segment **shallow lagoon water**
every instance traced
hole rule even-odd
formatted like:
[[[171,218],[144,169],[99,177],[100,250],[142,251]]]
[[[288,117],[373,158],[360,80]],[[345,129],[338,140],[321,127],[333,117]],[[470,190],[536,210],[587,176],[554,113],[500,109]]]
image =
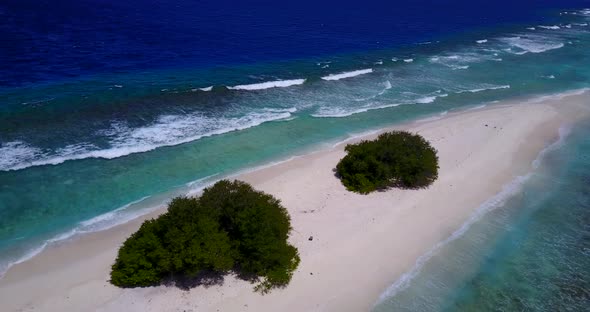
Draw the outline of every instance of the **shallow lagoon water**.
[[[588,254],[590,231],[588,220],[590,215],[590,194],[587,189],[590,176],[590,142],[589,138],[590,129],[586,123],[575,127],[563,141],[553,146],[536,161],[537,167],[525,177],[520,177],[506,187],[514,190],[497,195],[497,199],[480,208],[466,227],[417,267],[412,274],[407,274],[405,282],[398,281],[383,294],[373,311],[584,311],[588,308],[590,283],[588,272],[590,268],[590,258]]]

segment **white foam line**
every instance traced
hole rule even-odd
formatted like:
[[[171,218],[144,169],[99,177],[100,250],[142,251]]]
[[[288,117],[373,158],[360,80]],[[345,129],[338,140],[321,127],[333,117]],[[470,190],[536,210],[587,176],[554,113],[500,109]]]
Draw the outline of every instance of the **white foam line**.
[[[211,186],[217,182],[225,178],[218,173],[215,174],[211,175],[196,180],[188,183],[185,185],[190,188],[186,193],[185,195],[188,196],[197,196],[206,188]],[[219,176],[219,178],[215,179],[211,179],[211,178]],[[197,185],[197,187],[195,188],[191,188],[195,185]],[[203,182],[208,181],[205,183]]]
[[[590,91],[590,88],[580,88],[582,89],[577,89],[564,92],[555,94],[551,94],[542,96],[537,96],[525,102],[527,103],[536,103],[543,102],[549,100],[558,100],[571,96],[581,95],[585,93]]]
[[[508,89],[510,88],[510,85],[503,85],[501,86],[497,86],[485,88],[480,88],[467,90],[463,90],[456,92],[459,93],[475,93],[489,90]]]
[[[441,93],[443,94],[432,95],[434,96],[428,96],[415,100],[416,103],[422,104],[426,104],[434,102],[437,98],[446,97],[449,95],[445,93]],[[440,94],[440,90],[436,92]]]
[[[191,91],[195,92],[199,90],[203,91],[208,92],[212,90],[213,90],[213,86],[208,86],[210,87],[200,88],[191,89]]]
[[[533,175],[532,171],[523,176],[519,176],[504,186],[500,192],[480,205],[476,210],[460,228],[453,232],[450,236],[434,245],[431,249],[417,259],[412,269],[405,273],[382,293],[377,301],[374,305],[377,305],[392,297],[409,286],[414,278],[419,275],[424,265],[445,246],[460,237],[470,229],[472,225],[482,219],[486,214],[495,209],[504,205],[508,199],[520,192],[524,183]],[[570,133],[562,126],[559,131],[559,139],[543,149],[532,163],[533,170],[537,169],[546,153],[560,147]]]
[[[425,104],[434,102],[436,100],[437,96],[428,96],[416,100],[416,103]]]
[[[206,133],[182,138],[174,141],[167,141],[152,143],[149,142],[143,145],[127,146],[115,146],[107,149],[83,151],[83,153],[77,154],[66,153],[63,155],[56,155],[49,158],[35,160],[31,160],[17,164],[10,162],[5,164],[1,162],[0,171],[14,171],[36,166],[51,165],[57,165],[72,160],[79,160],[93,158],[112,159],[138,153],[148,152],[156,149],[162,147],[174,146],[194,141],[203,138],[251,128],[267,122],[284,119],[292,117],[291,113],[295,111],[295,107],[290,109],[278,110],[266,109],[265,114],[275,114],[258,119],[250,119],[258,116],[246,116],[241,118],[245,120],[236,120],[236,123],[226,128],[217,129]],[[22,142],[9,142],[4,149],[8,148],[7,153],[14,149],[18,150],[10,153],[16,153],[20,151],[27,154],[32,154],[41,153],[38,149],[28,146]],[[74,146],[70,148],[75,150],[79,146]],[[148,127],[154,127],[159,125],[153,125]],[[69,147],[63,149],[67,151]],[[138,131],[143,129],[135,129]]]
[[[192,187],[193,185],[202,183],[202,182],[211,178],[219,175],[219,173],[215,173],[215,174],[210,175],[187,183],[186,184],[187,187]]]
[[[291,117],[278,120],[274,121],[277,122],[285,122],[294,120],[298,118],[297,116],[293,116]]]
[[[0,279],[2,279],[8,270],[15,265],[25,262],[31,259],[37,255],[42,251],[44,250],[48,243],[46,241],[43,245],[31,250],[23,256],[17,260],[13,262],[11,262],[2,267],[0,267]]]
[[[312,117],[319,118],[338,118],[347,117],[356,114],[366,112],[372,110],[382,109],[387,108],[394,107],[402,105],[419,104],[428,104],[434,102],[437,98],[442,97],[447,97],[449,94],[436,94],[438,95],[427,96],[420,98],[412,100],[406,103],[400,103],[388,104],[376,106],[368,107],[364,107],[348,111],[341,109],[334,111],[322,112],[311,114]],[[368,100],[366,99],[360,99],[356,101]],[[380,95],[386,91],[385,89],[384,91],[378,95]]]
[[[288,87],[296,85],[300,85],[304,83],[307,79],[294,79],[292,80],[285,80],[271,81],[259,83],[252,84],[238,85],[231,87],[227,87],[228,89],[233,90],[250,90],[248,91],[257,90],[262,90],[272,88],[281,88]]]
[[[340,141],[335,142],[331,145],[331,149],[333,149],[343,144],[360,139],[366,137],[375,135],[380,133],[386,131],[385,129],[378,129],[376,130],[371,130],[355,134],[351,134],[346,138]]]
[[[45,241],[38,247],[33,249],[17,260],[8,264],[4,267],[0,269],[0,280],[8,270],[13,266],[29,260],[39,254],[49,246],[56,243],[69,239],[77,235],[85,234],[103,231],[107,230],[119,225],[124,224],[148,214],[158,209],[162,208],[165,202],[141,209],[128,214],[123,214],[128,208],[145,200],[152,196],[146,196],[122,206],[112,211],[105,213],[84,221],[79,222],[77,226],[70,230],[59,234]],[[200,192],[205,188],[211,186],[222,178],[203,183],[220,174],[216,173],[185,184],[189,188],[195,185],[200,185],[198,187],[187,192],[186,195],[190,196]],[[97,227],[95,226],[102,223],[107,223]]]
[[[359,102],[365,101],[377,98],[377,97],[382,95],[386,93],[387,91],[388,90],[392,88],[391,82],[388,80],[383,83],[384,87],[380,92],[375,95],[368,97],[356,99],[353,99],[354,101]]]
[[[540,166],[546,154],[562,147],[566,139],[571,133],[572,127],[569,125],[562,125],[558,130],[559,135],[557,140],[542,150],[536,158],[532,163],[533,169],[538,169]]]
[[[28,102],[22,102],[21,105],[26,105],[37,104],[49,102],[55,100],[55,98],[48,98],[50,99],[36,100]]]
[[[549,38],[536,36],[517,36],[513,37],[507,37],[499,38],[501,41],[506,43],[512,47],[503,50],[513,54],[522,55],[528,53],[542,53],[564,47],[564,43],[555,41],[550,41]],[[513,47],[518,49],[522,51],[515,51],[512,49]]]
[[[70,237],[78,233],[86,233],[105,230],[113,227],[119,224],[125,223],[128,221],[123,221],[119,218],[117,222],[93,229],[87,229],[99,223],[115,219],[118,215],[121,212],[136,204],[141,202],[151,197],[152,196],[146,196],[138,200],[133,201],[121,207],[107,213],[102,214],[88,220],[80,222],[78,227],[74,229],[74,233],[65,237],[61,237],[57,240],[53,240],[53,242],[65,239]]]
[[[152,196],[147,196],[129,203],[121,207],[107,213],[95,217],[85,221],[80,222],[77,226],[70,230],[59,234],[51,238],[46,240],[39,246],[31,250],[15,261],[11,262],[0,268],[0,280],[12,266],[28,261],[39,254],[50,245],[72,238],[76,235],[103,231],[109,229],[118,225],[126,223],[132,220],[147,214],[158,208],[159,206],[152,207],[151,209],[142,209],[135,214],[131,214],[122,218],[117,219],[117,221],[97,228],[91,229],[91,227],[102,222],[115,219],[115,217],[120,217],[119,213],[125,210],[131,206],[143,201]]]
[[[415,120],[414,122],[417,123],[421,123],[433,121],[439,120],[443,118],[448,114],[448,111],[444,111],[434,116],[424,118]]]
[[[289,113],[293,113],[297,112],[298,109],[295,107],[292,107],[288,108],[265,108],[262,110],[266,112],[277,113],[283,113],[287,112]]]
[[[327,81],[334,81],[342,79],[349,78],[357,76],[366,74],[374,72],[373,71],[372,67],[368,69],[364,69],[347,72],[343,72],[338,74],[333,74],[326,76],[320,78]]]
[[[387,108],[394,107],[401,105],[402,104],[395,103],[397,104],[389,104],[377,106],[370,107],[366,107],[350,111],[340,112],[333,112],[321,113],[311,114],[312,117],[319,118],[338,118],[347,117],[356,114],[366,112],[372,110]]]
[[[478,110],[486,107],[487,105],[485,104],[481,104],[483,105],[479,105],[468,108],[467,111]]]

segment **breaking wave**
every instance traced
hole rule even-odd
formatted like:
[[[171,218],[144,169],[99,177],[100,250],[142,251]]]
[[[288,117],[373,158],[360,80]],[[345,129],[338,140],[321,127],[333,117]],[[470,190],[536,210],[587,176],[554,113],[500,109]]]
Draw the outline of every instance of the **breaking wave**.
[[[197,140],[201,138],[249,128],[271,121],[289,118],[296,108],[281,109],[277,108],[267,108],[258,112],[254,112],[242,117],[208,117],[200,114],[178,115],[167,115],[161,116],[152,124],[136,128],[130,128],[127,124],[119,122],[113,123],[110,129],[98,131],[97,135],[106,139],[110,143],[110,148],[100,149],[90,143],[81,143],[60,148],[52,152],[31,146],[22,141],[14,141],[3,144],[0,148],[0,171],[17,170],[35,166],[48,165],[56,165],[69,160],[77,160],[91,158],[98,158],[111,159],[153,150],[160,147],[177,145]]]
[[[293,86],[298,85],[305,83],[306,79],[294,79],[292,80],[282,80],[265,82],[252,84],[239,85],[228,87],[227,88],[231,90],[262,90],[272,88],[281,88]]]
[[[354,70],[356,71],[345,72],[337,74],[333,74],[326,76],[320,78],[327,81],[333,81],[354,77],[361,75],[368,74],[373,72],[373,69],[369,68],[370,69]]]
[[[510,37],[500,38],[500,40],[509,45],[509,48],[505,50],[510,53],[520,55],[528,53],[541,53],[552,50],[557,49],[564,47],[564,43],[555,41],[545,37],[537,36],[518,36],[514,37]]]

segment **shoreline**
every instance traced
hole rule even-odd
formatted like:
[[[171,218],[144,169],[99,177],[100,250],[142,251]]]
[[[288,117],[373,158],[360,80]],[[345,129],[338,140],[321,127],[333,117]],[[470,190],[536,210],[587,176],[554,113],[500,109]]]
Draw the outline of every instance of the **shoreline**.
[[[460,238],[471,228],[471,226],[478,222],[494,209],[502,207],[511,197],[519,193],[526,184],[533,176],[536,170],[540,168],[546,153],[552,151],[561,147],[570,134],[570,129],[561,126],[558,130],[559,134],[558,139],[541,150],[531,164],[532,169],[523,175],[517,176],[514,179],[503,185],[501,191],[478,206],[464,223],[448,237],[434,245],[431,249],[417,259],[412,269],[403,274],[391,285],[381,293],[374,306],[381,304],[389,298],[393,297],[410,286],[411,281],[421,273],[423,266],[441,250],[447,245]]]
[[[536,103],[548,100],[556,100],[571,96],[580,95],[590,91],[589,87],[556,93],[539,95],[531,97],[514,98],[501,101],[495,101],[452,109],[423,116],[380,128],[354,133],[349,133],[346,138],[317,143],[298,150],[295,155],[268,161],[252,167],[247,167],[228,174],[217,173],[188,182],[182,187],[144,197],[125,204],[111,211],[80,222],[74,227],[44,240],[37,247],[30,249],[27,253],[0,270],[0,281],[13,266],[27,261],[37,256],[47,248],[51,248],[55,245],[69,242],[82,236],[109,230],[115,227],[120,226],[138,219],[145,220],[161,214],[167,206],[167,202],[172,198],[180,195],[193,196],[198,195],[205,188],[212,185],[220,179],[232,179],[251,172],[279,165],[297,158],[308,156],[327,149],[331,149],[368,137],[374,137],[388,129],[399,128],[407,128],[413,125],[443,119],[449,114],[459,114],[475,110],[479,110],[521,103]],[[94,225],[93,220],[102,219],[106,216],[119,212],[128,212],[127,208],[143,204],[148,199],[153,200],[157,198],[156,203],[149,204],[136,210],[134,214],[123,215],[125,221],[112,223],[97,229],[87,230],[82,228]],[[496,104],[500,102],[510,104]],[[193,188],[194,184],[199,187]]]
[[[108,311],[120,308],[157,311],[170,309],[172,302],[187,307],[197,305],[199,309],[242,310],[245,304],[252,310],[274,310],[288,306],[294,310],[365,310],[374,304],[379,294],[413,266],[416,259],[459,227],[481,203],[498,193],[511,177],[529,172],[533,161],[550,142],[555,141],[557,129],[564,123],[575,122],[579,117],[574,104],[558,109],[559,104],[587,99],[587,93],[544,98],[538,102],[492,105],[479,109],[450,112],[437,120],[414,121],[382,129],[363,136],[353,136],[330,147],[229,176],[249,182],[255,187],[280,198],[291,214],[293,229],[290,239],[300,251],[302,263],[289,286],[265,296],[253,293],[251,284],[228,277],[223,286],[199,287],[186,292],[173,288],[159,287],[121,290],[110,285],[106,280],[119,244],[139,227],[140,223],[163,212],[161,208],[144,216],[103,231],[91,233],[51,246],[29,260],[13,266],[0,281],[0,300],[15,308],[35,307],[44,310],[83,310],[103,308]],[[374,137],[379,133],[393,129],[406,129],[423,133],[439,151],[441,162],[441,176],[430,189],[416,191],[395,190],[368,196],[347,193],[330,171],[343,155],[344,144]],[[484,180],[463,186],[474,190],[457,204],[450,194],[454,188],[443,183],[450,182],[456,186],[479,170],[490,171]],[[438,206],[442,199],[446,206],[462,206],[432,219],[438,211],[428,210],[426,206]],[[412,227],[426,224],[436,227],[429,233],[417,233]],[[484,152],[496,153],[501,162],[489,169],[490,156]],[[366,242],[392,243],[386,250],[369,246]],[[92,298],[80,298],[75,295],[90,292],[96,295]],[[499,129],[482,126],[490,118]],[[54,289],[44,291],[42,285],[57,284]],[[372,255],[374,259],[363,261],[358,255]],[[466,143],[474,145],[467,151],[459,151]],[[405,241],[404,236],[413,236],[412,245]],[[300,302],[297,298],[305,295],[310,301]],[[404,250],[403,260],[393,261]],[[494,151],[494,148],[505,148],[507,152]],[[25,298],[26,289],[34,299]],[[310,235],[314,236],[313,242],[306,241]],[[311,284],[316,292],[309,294]],[[400,225],[400,218],[409,222]],[[475,124],[484,128],[471,129]],[[393,199],[396,207],[389,206]],[[333,295],[326,297],[325,290]],[[388,234],[384,242],[383,233]]]

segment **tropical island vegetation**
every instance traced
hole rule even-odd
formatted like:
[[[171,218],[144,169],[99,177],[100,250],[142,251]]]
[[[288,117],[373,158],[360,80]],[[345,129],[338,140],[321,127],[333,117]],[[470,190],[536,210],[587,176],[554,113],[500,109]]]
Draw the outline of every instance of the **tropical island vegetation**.
[[[230,272],[236,273],[237,276],[257,283],[255,289],[264,293],[275,287],[285,286],[290,280],[299,263],[298,250],[287,242],[291,228],[289,215],[278,199],[270,195],[257,191],[245,182],[222,180],[205,189],[200,197],[179,197],[172,200],[166,213],[155,219],[145,221],[137,232],[126,240],[119,251],[111,272],[111,284],[122,287],[136,287],[158,285],[165,281],[214,275],[222,276]]]
[[[344,185],[348,190],[366,194],[374,191],[391,187],[410,188],[425,188],[438,178],[438,160],[437,151],[422,136],[404,131],[394,131],[381,134],[376,140],[368,141],[362,141],[356,144],[350,144],[345,147],[347,154],[337,165],[336,172]]]

